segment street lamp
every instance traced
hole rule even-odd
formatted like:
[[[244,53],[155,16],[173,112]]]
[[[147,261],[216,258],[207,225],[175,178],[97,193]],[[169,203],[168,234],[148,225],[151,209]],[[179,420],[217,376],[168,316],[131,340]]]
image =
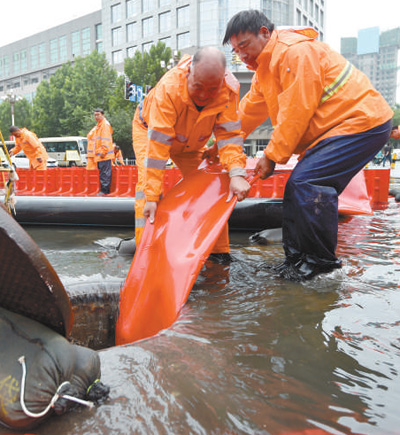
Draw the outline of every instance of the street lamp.
[[[18,101],[22,99],[21,97],[14,94],[7,94],[6,99],[10,104],[11,108],[11,118],[12,122],[11,125],[15,125],[15,105],[16,101]]]

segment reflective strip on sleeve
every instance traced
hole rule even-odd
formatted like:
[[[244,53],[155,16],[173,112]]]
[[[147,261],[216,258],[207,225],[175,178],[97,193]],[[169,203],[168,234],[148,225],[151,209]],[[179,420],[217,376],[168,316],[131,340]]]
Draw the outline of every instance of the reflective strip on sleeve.
[[[144,160],[144,167],[151,169],[165,169],[167,161],[168,160],[163,160],[152,158],[148,158],[147,156]]]
[[[247,176],[247,172],[244,168],[238,167],[234,167],[236,168],[232,168],[229,172],[229,177],[238,176],[246,177]]]
[[[135,194],[135,199],[139,200],[140,199],[145,199],[145,195],[143,190],[139,190],[141,191],[136,191]]]
[[[146,218],[135,218],[135,227],[138,228],[142,228],[144,227],[146,222]]]
[[[237,121],[229,121],[224,123],[218,124],[216,124],[215,129],[222,129],[229,132],[241,128],[241,121],[239,120]]]
[[[353,65],[347,61],[345,66],[340,73],[332,83],[324,88],[324,92],[322,96],[320,101],[320,105],[330,98],[333,95],[340,90],[350,77],[353,70]]]
[[[225,146],[229,144],[241,145],[239,146],[243,147],[243,137],[239,136],[236,136],[226,140],[221,140],[217,142],[218,149],[220,149]]]
[[[176,138],[180,143],[186,143],[188,140],[189,139],[185,136],[180,134],[178,134],[177,133]]]
[[[148,132],[147,137],[151,140],[153,140],[169,146],[171,146],[173,141],[173,137],[152,129],[148,129]]]

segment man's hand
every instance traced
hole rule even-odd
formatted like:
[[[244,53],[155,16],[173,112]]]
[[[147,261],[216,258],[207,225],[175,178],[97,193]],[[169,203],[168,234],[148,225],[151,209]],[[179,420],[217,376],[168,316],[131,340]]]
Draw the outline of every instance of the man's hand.
[[[152,225],[154,223],[155,215],[157,207],[157,202],[147,201],[145,204],[143,212],[144,217],[147,219],[149,219],[149,221]]]
[[[251,186],[250,185],[244,177],[240,176],[234,176],[230,178],[229,194],[227,200],[228,203],[233,197],[235,194],[237,197],[238,201],[241,201],[246,198],[249,192]]]
[[[42,163],[43,161],[44,160],[40,157],[38,157],[36,158],[39,163]]]
[[[265,154],[258,161],[254,170],[254,175],[260,173],[260,177],[261,179],[265,179],[272,175],[274,171],[276,163],[268,158]]]

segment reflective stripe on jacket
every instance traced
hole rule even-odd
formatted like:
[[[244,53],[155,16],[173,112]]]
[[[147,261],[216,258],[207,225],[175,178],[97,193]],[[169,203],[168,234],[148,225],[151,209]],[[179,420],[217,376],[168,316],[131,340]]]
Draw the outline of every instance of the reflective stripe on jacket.
[[[19,138],[15,137],[15,147],[10,150],[14,155],[19,153],[22,149],[29,160],[31,166],[35,169],[43,163],[38,162],[37,158],[41,158],[45,162],[44,166],[46,167],[46,163],[48,159],[48,154],[44,146],[40,141],[35,133],[32,132],[25,128],[21,129],[22,134]]]
[[[239,93],[239,83],[230,72],[226,73],[225,80],[217,98],[199,112],[189,96],[187,88],[187,76],[191,62],[191,57],[186,56],[158,82],[135,112],[134,122],[140,123],[147,130],[148,146],[146,157],[144,164],[146,169],[146,184],[144,189],[147,201],[158,201],[162,190],[162,183],[165,166],[169,158],[181,153],[198,151],[206,148],[206,143],[213,133],[216,139],[221,163],[229,171],[235,168],[244,168],[246,164],[246,157],[243,151],[243,141],[238,113]]]
[[[243,132],[245,137],[269,117],[274,127],[271,139],[265,151],[267,157],[278,163],[286,163],[292,154],[301,154],[324,138],[363,132],[382,124],[390,119],[394,114],[382,96],[375,90],[366,76],[354,67],[340,54],[330,49],[328,45],[317,40],[313,37],[302,35],[293,30],[275,30],[258,59],[258,66],[252,80],[251,88],[240,103],[240,114]]]

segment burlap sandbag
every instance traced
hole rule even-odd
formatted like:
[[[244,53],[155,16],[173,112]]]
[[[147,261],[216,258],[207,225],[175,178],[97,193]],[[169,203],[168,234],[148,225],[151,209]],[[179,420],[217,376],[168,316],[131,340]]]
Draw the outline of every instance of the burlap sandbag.
[[[95,401],[108,395],[109,389],[100,382],[100,360],[98,355],[95,351],[69,343],[64,337],[43,325],[33,320],[6,310],[0,307],[0,422],[7,427],[17,429],[30,429],[42,422],[54,413],[61,414],[74,406],[79,406],[75,400]],[[88,402],[87,405],[91,406],[93,402]],[[24,381],[23,375],[24,371],[26,376]]]

